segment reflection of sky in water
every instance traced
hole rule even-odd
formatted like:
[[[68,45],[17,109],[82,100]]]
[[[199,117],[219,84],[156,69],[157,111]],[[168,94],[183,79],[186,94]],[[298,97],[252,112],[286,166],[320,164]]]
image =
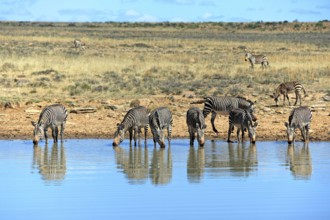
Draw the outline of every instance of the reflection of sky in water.
[[[248,144],[230,144],[220,141],[213,142],[207,141],[204,148],[190,147],[189,140],[173,140],[170,148],[154,148],[150,139],[147,146],[129,147],[125,141],[119,148],[113,148],[111,140],[68,140],[62,145],[55,146],[51,144],[45,147],[43,142],[35,149],[29,141],[0,141],[0,194],[0,219],[136,219],[221,219],[262,219],[330,219],[329,205],[330,201],[330,192],[327,188],[330,184],[330,143],[310,143],[308,147],[298,141],[294,147],[290,147],[284,142],[258,142],[255,147]]]

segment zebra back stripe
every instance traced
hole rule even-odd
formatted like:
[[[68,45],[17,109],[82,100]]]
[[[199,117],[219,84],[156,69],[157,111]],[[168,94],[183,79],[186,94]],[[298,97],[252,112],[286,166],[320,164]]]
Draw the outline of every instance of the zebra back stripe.
[[[59,123],[66,122],[68,114],[66,109],[63,105],[59,104],[54,104],[49,106],[48,106],[43,109],[39,117],[38,123],[39,125],[42,124],[49,125],[52,123]]]

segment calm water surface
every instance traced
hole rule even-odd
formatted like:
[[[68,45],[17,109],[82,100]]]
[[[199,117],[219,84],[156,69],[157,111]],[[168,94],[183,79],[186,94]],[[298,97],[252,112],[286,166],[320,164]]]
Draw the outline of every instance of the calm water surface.
[[[290,147],[284,142],[258,142],[254,147],[247,144],[228,144],[222,141],[207,141],[204,148],[190,147],[188,140],[178,139],[172,141],[172,146],[165,149],[154,148],[150,139],[147,146],[130,147],[126,141],[118,148],[111,147],[112,140],[68,140],[62,144],[45,146],[44,142],[34,148],[31,141],[0,141],[0,220],[56,219],[180,219],[298,219],[330,219],[330,142],[314,142],[305,147],[303,143],[296,143],[294,147]]]

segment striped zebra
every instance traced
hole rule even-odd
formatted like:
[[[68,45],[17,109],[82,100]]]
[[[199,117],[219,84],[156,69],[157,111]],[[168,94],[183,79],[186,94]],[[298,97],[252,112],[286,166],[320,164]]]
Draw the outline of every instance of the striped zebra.
[[[209,113],[212,112],[211,121],[212,127],[214,132],[218,134],[218,130],[215,127],[214,123],[217,113],[221,115],[228,115],[231,110],[231,109],[238,108],[246,109],[251,115],[254,121],[258,120],[257,119],[253,112],[254,112],[254,102],[252,102],[252,101],[239,96],[237,97],[229,97],[225,96],[227,97],[205,97],[204,100],[193,102],[190,104],[199,104],[204,103],[203,114],[205,119]]]
[[[34,128],[33,136],[33,142],[36,146],[37,145],[40,138],[41,139],[44,135],[45,141],[47,144],[48,142],[48,136],[47,131],[49,127],[51,128],[52,132],[52,136],[55,144],[56,143],[58,142],[58,126],[61,126],[60,135],[61,137],[61,141],[63,141],[63,135],[68,114],[66,109],[63,105],[59,104],[54,104],[44,108],[40,114],[38,122],[31,121],[32,124]]]
[[[186,122],[188,127],[188,131],[190,136],[190,145],[193,146],[195,138],[196,138],[197,135],[197,140],[199,144],[199,146],[203,146],[205,141],[204,140],[204,132],[206,127],[204,115],[200,109],[196,107],[192,107],[187,111],[186,118]]]
[[[251,65],[251,68],[254,68],[254,65],[257,64],[261,64],[262,69],[267,68],[268,65],[269,67],[269,63],[267,57],[264,55],[254,55],[250,53],[246,53],[245,56],[245,61],[249,61]]]
[[[286,97],[290,106],[290,102],[289,98],[288,93],[294,90],[296,98],[295,105],[296,105],[299,99],[300,103],[300,106],[302,103],[301,90],[303,90],[305,96],[306,96],[306,92],[304,88],[301,83],[295,82],[283,82],[285,83],[281,83],[275,90],[275,91],[271,97],[273,97],[276,103],[276,106],[278,106],[278,100],[280,95],[282,94],[283,96],[283,107],[285,104]]]
[[[299,106],[301,107],[295,108],[290,113],[288,122],[284,122],[287,129],[287,133],[288,143],[290,144],[295,141],[295,131],[297,128],[300,129],[303,139],[304,143],[305,142],[309,141],[309,135],[310,125],[312,117],[312,113],[310,109],[308,107],[304,106]]]
[[[172,127],[173,120],[171,111],[166,107],[160,107],[156,109],[155,109],[150,113],[149,118],[149,124],[153,137],[155,147],[157,142],[162,148],[165,147],[165,133],[164,129],[167,129],[167,136],[169,144],[170,144],[171,139]]]
[[[253,122],[251,114],[245,109],[235,108],[230,111],[229,116],[229,122],[228,135],[227,142],[232,142],[230,139],[231,134],[235,126],[236,128],[237,126],[237,136],[238,142],[243,142],[244,140],[244,130],[247,129],[249,136],[251,144],[255,144],[256,140],[256,128],[258,124],[257,122]],[[240,138],[240,131],[242,131],[242,138]]]
[[[79,48],[83,50],[85,49],[85,43],[83,42],[79,39],[75,39],[73,42],[74,44],[74,46],[77,50]]]
[[[142,128],[144,128],[145,136],[145,141],[147,140],[148,122],[148,112],[146,108],[142,106],[140,106],[130,109],[124,117],[123,121],[119,124],[117,124],[117,129],[115,133],[114,134],[113,146],[117,146],[123,141],[125,134],[128,129],[129,133],[130,143],[131,146],[132,142],[133,133],[134,131],[134,146],[136,146],[136,142],[137,138],[136,136],[137,132],[140,139],[141,129]]]

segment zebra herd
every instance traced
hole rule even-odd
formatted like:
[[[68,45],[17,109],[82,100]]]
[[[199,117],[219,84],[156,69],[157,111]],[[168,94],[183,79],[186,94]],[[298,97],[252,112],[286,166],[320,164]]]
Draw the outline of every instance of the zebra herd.
[[[186,122],[188,129],[190,140],[190,145],[193,145],[196,138],[199,146],[203,146],[205,142],[204,134],[206,129],[205,118],[212,112],[211,121],[212,127],[214,132],[219,133],[215,127],[214,122],[217,114],[225,115],[229,115],[229,124],[227,142],[232,142],[230,138],[235,126],[237,129],[237,136],[238,142],[244,142],[244,132],[247,131],[251,143],[254,144],[256,141],[257,118],[254,113],[255,102],[242,97],[212,97],[210,96],[198,101],[193,102],[190,104],[204,104],[203,111],[196,107],[191,107],[186,113]],[[145,143],[147,140],[147,134],[149,125],[153,136],[154,146],[158,143],[161,148],[165,147],[165,130],[167,130],[167,135],[168,143],[170,144],[172,132],[173,120],[172,112],[166,107],[160,107],[155,109],[149,113],[148,109],[142,106],[138,106],[129,110],[124,117],[121,123],[117,123],[117,129],[114,134],[113,146],[118,146],[124,139],[125,134],[128,130],[130,143],[131,145],[133,137],[135,147],[139,138],[140,141],[141,131],[144,128]],[[34,129],[33,143],[38,144],[39,139],[44,137],[47,144],[48,138],[47,129],[51,128],[53,138],[54,142],[58,142],[58,126],[60,126],[60,133],[61,141],[63,141],[63,135],[68,114],[66,108],[60,104],[55,104],[46,107],[41,112],[37,123],[32,121]],[[300,129],[304,141],[309,141],[309,136],[310,124],[312,117],[312,112],[307,106],[300,106],[292,110],[289,116],[288,122],[285,122],[288,143],[291,144],[295,139],[295,130]],[[301,103],[301,89],[306,94],[304,87],[299,82],[287,82],[279,85],[272,96],[277,106],[279,95],[283,93],[283,99],[288,98],[288,92],[294,90],[296,95],[296,105],[299,97]]]

